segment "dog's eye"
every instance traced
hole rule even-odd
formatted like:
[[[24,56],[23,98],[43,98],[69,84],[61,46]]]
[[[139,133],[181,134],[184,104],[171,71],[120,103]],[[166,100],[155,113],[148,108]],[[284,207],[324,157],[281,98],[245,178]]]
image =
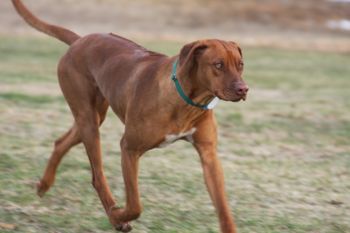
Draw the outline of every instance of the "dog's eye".
[[[215,67],[220,70],[223,69],[224,65],[223,62],[217,62],[213,64],[215,65]]]
[[[244,66],[244,62],[242,61],[240,61],[239,66],[242,70]]]

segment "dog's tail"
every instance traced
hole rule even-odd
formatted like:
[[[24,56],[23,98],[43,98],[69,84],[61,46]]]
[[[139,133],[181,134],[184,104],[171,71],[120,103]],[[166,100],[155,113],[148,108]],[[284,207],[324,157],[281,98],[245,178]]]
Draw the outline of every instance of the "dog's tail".
[[[46,34],[56,38],[69,45],[73,43],[80,38],[80,36],[73,32],[67,29],[54,25],[49,24],[41,20],[32,14],[24,5],[21,0],[12,0],[12,2],[17,11],[22,18],[30,25],[36,29]]]

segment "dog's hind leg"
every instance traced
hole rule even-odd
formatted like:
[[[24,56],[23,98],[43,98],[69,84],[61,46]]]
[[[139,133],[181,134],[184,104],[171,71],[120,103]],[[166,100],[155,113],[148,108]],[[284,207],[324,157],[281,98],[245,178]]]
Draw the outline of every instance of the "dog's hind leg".
[[[67,153],[70,149],[81,142],[81,138],[79,134],[77,125],[74,123],[73,127],[58,139],[56,140],[54,145],[54,149],[49,160],[42,179],[38,182],[37,187],[37,193],[41,198],[50,188],[54,182],[57,169],[62,159]],[[108,108],[108,103],[104,99],[100,98],[97,104],[97,108],[99,115],[99,125],[102,125],[106,115]]]
[[[122,138],[121,143],[122,156],[121,158],[123,175],[125,187],[126,197],[126,204],[124,208],[119,208],[115,207],[111,209],[111,214],[119,223],[116,227],[116,230],[124,232],[128,232],[132,229],[130,225],[126,224],[125,223],[136,219],[140,216],[142,209],[138,187],[138,178],[139,158],[143,153],[142,151],[134,150],[128,148],[128,142],[124,134],[123,140]],[[120,224],[121,221],[123,223],[125,224]]]
[[[110,211],[115,204],[115,200],[113,198],[103,170],[99,128],[99,120],[100,118],[95,106],[88,107],[85,105],[81,110],[81,112],[73,110],[75,108],[71,106],[72,110],[74,114],[78,127],[81,138],[84,145],[90,162],[92,174],[92,184],[96,191],[106,212],[109,217],[111,224],[115,226],[123,225],[122,229],[129,231],[130,227],[128,224],[124,223],[116,222],[114,218],[111,217]]]
[[[69,106],[73,114],[76,124],[79,136],[85,147],[90,163],[92,175],[92,184],[96,191],[109,218],[112,225],[117,226],[122,225],[122,230],[127,231],[131,229],[127,223],[117,222],[115,218],[111,217],[111,210],[116,204],[109,187],[108,183],[104,174],[101,149],[99,126],[105,117],[109,104],[103,96],[92,77],[77,70],[74,66],[73,68],[68,55],[62,59],[59,68],[59,80],[62,91]]]
[[[56,171],[59,164],[64,156],[70,149],[72,147],[80,143],[81,141],[76,125],[74,125],[71,129],[58,139],[55,142],[54,149],[51,156],[49,160],[43,176],[42,178],[37,185],[37,194],[41,197],[46,193],[53,184],[54,183]]]

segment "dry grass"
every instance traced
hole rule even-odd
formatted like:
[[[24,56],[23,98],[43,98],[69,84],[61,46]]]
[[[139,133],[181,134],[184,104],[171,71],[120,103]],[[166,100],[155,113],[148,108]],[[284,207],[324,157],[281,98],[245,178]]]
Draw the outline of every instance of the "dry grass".
[[[216,110],[219,126],[220,140],[219,151],[225,172],[227,189],[231,206],[235,214],[239,232],[275,233],[340,233],[350,232],[350,171],[350,127],[349,56],[333,53],[299,52],[271,49],[244,49],[246,68],[245,76],[252,90],[247,102],[235,104],[221,102]],[[0,222],[15,225],[15,230],[5,229],[0,223],[0,232],[113,232],[105,216],[97,196],[90,183],[90,171],[87,158],[81,146],[73,149],[65,159],[58,172],[56,184],[42,200],[35,195],[34,184],[41,175],[52,148],[52,142],[72,124],[72,118],[56,84],[55,67],[59,56],[65,48],[52,40],[40,39],[1,37],[0,42],[0,171]],[[190,144],[176,143],[168,148],[147,153],[141,161],[140,183],[144,212],[140,219],[133,224],[136,232],[180,232],[184,233],[205,232],[218,232],[217,220],[204,185],[199,160]],[[102,135],[105,170],[114,194],[122,204],[124,196],[120,166],[119,140],[124,126],[110,113],[102,128]],[[172,54],[179,50],[179,44],[169,42],[145,41],[146,47]]]

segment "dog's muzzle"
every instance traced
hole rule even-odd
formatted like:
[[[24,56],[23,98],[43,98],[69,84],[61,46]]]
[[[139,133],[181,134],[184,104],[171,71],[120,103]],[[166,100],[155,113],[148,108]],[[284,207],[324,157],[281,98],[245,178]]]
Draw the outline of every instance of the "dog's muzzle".
[[[230,101],[237,102],[241,100],[246,100],[249,87],[243,82],[236,82],[234,83],[220,91],[215,92],[215,95],[219,97],[221,99],[226,101]]]

